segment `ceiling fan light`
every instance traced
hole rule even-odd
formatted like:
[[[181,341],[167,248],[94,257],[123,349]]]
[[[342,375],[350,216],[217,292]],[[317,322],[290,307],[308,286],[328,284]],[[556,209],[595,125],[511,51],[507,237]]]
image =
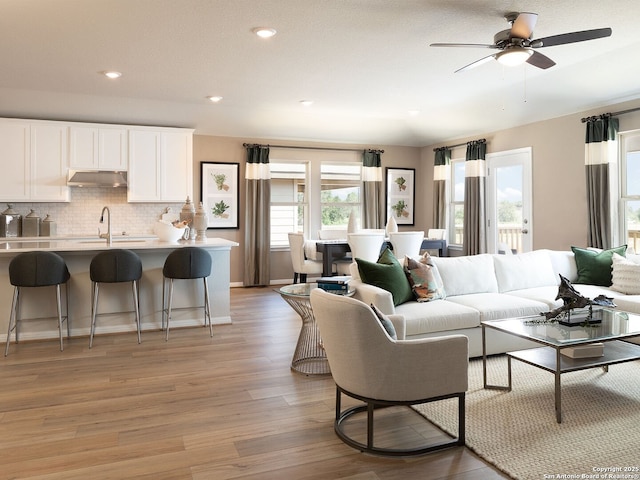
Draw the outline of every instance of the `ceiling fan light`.
[[[519,47],[513,47],[496,54],[496,60],[502,64],[506,66],[517,66],[522,64],[526,62],[533,53],[532,50]]]

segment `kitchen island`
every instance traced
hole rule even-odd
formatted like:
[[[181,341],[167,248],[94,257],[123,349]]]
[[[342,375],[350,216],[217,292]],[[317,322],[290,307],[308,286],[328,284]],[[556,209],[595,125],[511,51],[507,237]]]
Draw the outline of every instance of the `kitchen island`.
[[[20,253],[30,251],[52,251],[61,255],[67,263],[71,277],[69,283],[69,312],[72,337],[89,336],[91,319],[91,281],[89,275],[89,265],[94,255],[105,250],[122,248],[136,252],[142,260],[143,272],[140,282],[140,308],[142,327],[142,342],[149,334],[160,335],[152,331],[161,329],[162,311],[162,269],[167,255],[176,249],[191,246],[201,247],[208,251],[212,258],[212,272],[208,282],[212,322],[216,324],[231,323],[230,306],[230,250],[239,243],[219,238],[210,238],[200,241],[163,242],[154,237],[114,237],[111,246],[105,240],[94,237],[54,237],[0,238],[0,340],[6,340],[13,290],[9,280],[8,267],[11,259]],[[99,319],[96,329],[96,335],[109,333],[134,332],[136,328],[132,313],[116,313],[132,310],[130,290],[130,284],[101,284],[100,312],[113,312],[115,314]],[[53,289],[41,288],[27,291],[22,306],[22,316],[26,318],[43,316],[55,311],[55,295]],[[174,308],[203,304],[202,282],[185,281],[175,282],[174,293]],[[58,337],[56,320],[34,320],[21,323],[20,340],[53,339]],[[202,309],[174,311],[172,318],[172,327],[203,325]],[[94,339],[94,349],[100,345],[100,338]]]

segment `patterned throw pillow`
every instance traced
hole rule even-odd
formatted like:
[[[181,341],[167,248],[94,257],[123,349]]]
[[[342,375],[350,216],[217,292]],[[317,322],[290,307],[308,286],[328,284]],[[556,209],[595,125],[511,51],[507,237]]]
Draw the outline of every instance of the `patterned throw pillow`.
[[[616,253],[614,253],[612,259],[612,289],[628,295],[636,295],[640,294],[640,264],[635,263]]]
[[[397,340],[397,334],[394,326],[390,319],[383,313],[373,304],[370,304],[371,308],[376,315],[381,324],[387,333],[393,340]]]
[[[427,302],[433,300],[446,298],[442,280],[428,253],[425,254],[419,262],[410,257],[405,257],[405,273],[417,302]]]

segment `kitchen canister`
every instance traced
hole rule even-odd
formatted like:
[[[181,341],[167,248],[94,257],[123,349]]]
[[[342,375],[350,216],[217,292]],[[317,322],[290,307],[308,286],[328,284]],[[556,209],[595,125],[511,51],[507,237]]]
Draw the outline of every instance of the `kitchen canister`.
[[[40,229],[40,236],[44,236],[49,237],[56,236],[57,232],[57,225],[55,221],[51,218],[48,213],[41,224]]]
[[[30,213],[22,218],[22,236],[27,237],[36,237],[40,235],[40,228],[41,218],[36,214],[34,209],[30,209]]]
[[[206,232],[208,224],[208,220],[207,215],[202,202],[199,202],[198,208],[196,210],[193,224],[192,229],[195,229],[197,234],[195,240],[201,241],[206,239]]]
[[[22,230],[22,219],[21,215],[15,212],[12,205],[8,203],[7,209],[0,213],[0,237],[17,237],[21,236]]]

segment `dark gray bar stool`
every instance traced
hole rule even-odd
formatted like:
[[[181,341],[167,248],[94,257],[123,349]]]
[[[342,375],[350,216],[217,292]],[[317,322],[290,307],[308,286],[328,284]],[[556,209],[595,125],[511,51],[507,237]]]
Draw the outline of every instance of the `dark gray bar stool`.
[[[168,256],[164,264],[163,271],[163,299],[162,328],[165,329],[165,315],[166,317],[166,333],[165,340],[168,341],[169,331],[169,323],[171,318],[173,297],[173,283],[174,279],[197,279],[202,278],[204,287],[204,306],[184,307],[174,309],[203,308],[204,314],[205,326],[209,324],[210,336],[213,336],[210,309],[207,278],[211,273],[212,261],[210,254],[205,250],[199,247],[184,247],[175,250]],[[168,305],[166,299],[166,285],[168,279],[169,284]]]
[[[114,249],[99,253],[92,260],[90,264],[90,276],[92,283],[92,296],[91,315],[92,315],[89,347],[92,347],[93,338],[95,330],[97,316],[102,315],[108,315],[114,313],[108,313],[98,314],[99,283],[112,283],[131,282],[133,295],[134,310],[126,312],[113,312],[116,313],[135,313],[135,317],[137,328],[138,343],[141,343],[141,330],[139,304],[139,287],[138,283],[142,275],[142,264],[138,255],[132,251],[120,249]]]
[[[9,267],[9,273],[10,283],[15,287],[12,304],[5,351],[6,357],[9,350],[11,331],[15,329],[16,344],[19,342],[19,324],[24,320],[40,320],[54,318],[58,318],[58,325],[60,341],[60,350],[64,350],[62,327],[62,323],[66,322],[68,338],[70,336],[69,315],[69,289],[68,282],[70,275],[66,263],[62,257],[52,252],[41,251],[21,253],[11,260]],[[20,312],[21,296],[22,289],[28,287],[44,287],[47,286],[56,286],[57,317],[21,318]],[[61,301],[61,287],[65,284],[66,302],[65,316],[62,314]]]

